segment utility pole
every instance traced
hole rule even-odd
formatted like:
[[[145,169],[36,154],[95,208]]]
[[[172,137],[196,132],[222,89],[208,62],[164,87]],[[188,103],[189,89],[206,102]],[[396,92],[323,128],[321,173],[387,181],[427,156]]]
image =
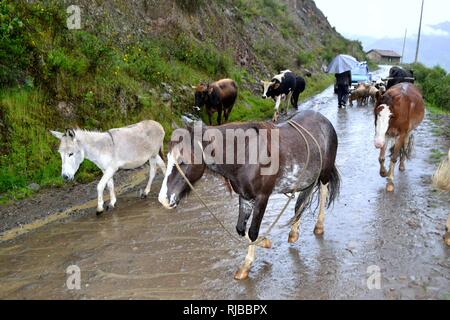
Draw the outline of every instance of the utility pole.
[[[401,61],[401,65],[404,61],[404,57],[406,44],[407,34],[407,30],[406,28],[405,33],[403,45],[402,56]]]
[[[419,30],[417,42],[416,53],[415,59],[415,63],[418,63],[419,54],[420,42],[421,37],[422,23],[423,16],[424,4],[424,0],[422,0],[421,14],[420,19]]]

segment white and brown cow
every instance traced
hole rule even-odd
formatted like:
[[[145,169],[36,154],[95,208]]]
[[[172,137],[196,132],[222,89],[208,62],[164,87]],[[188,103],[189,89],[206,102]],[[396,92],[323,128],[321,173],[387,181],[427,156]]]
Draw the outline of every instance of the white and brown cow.
[[[289,70],[286,70],[273,77],[270,82],[266,81],[261,81],[263,88],[263,99],[272,98],[275,100],[275,110],[273,120],[275,123],[278,119],[279,113],[279,108],[283,97],[286,97],[286,104],[285,108],[287,113],[290,102],[293,107],[297,109],[299,96],[306,88],[306,84],[305,80],[301,77],[296,75]]]

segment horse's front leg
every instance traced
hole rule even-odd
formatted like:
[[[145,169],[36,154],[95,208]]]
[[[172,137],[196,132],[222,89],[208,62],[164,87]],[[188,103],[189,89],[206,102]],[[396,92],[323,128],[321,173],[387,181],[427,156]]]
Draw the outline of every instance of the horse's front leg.
[[[402,133],[396,140],[393,151],[390,161],[390,167],[389,171],[387,175],[387,184],[386,188],[387,192],[394,192],[395,188],[394,182],[394,178],[395,166],[397,162],[400,155],[401,148],[404,146],[406,135]]]
[[[387,143],[385,143],[385,144],[380,150],[379,160],[380,168],[380,176],[384,178],[387,177],[387,172],[385,166],[385,156],[387,145]]]
[[[107,184],[112,178],[116,170],[109,169],[104,172],[104,173],[100,181],[97,186],[98,197],[97,214],[98,215],[102,214],[104,210],[103,192]]]
[[[256,246],[255,242],[258,238],[260,226],[266,209],[269,196],[264,195],[262,196],[258,196],[256,200],[254,205],[252,222],[249,231],[248,235],[251,242],[248,248],[248,252],[243,264],[236,273],[234,278],[237,280],[244,280],[248,278],[249,272],[254,261],[255,257]]]
[[[246,235],[246,228],[248,220],[250,217],[254,207],[254,200],[247,200],[240,196],[239,199],[239,214],[238,221],[236,226],[236,230],[239,235],[243,237]]]

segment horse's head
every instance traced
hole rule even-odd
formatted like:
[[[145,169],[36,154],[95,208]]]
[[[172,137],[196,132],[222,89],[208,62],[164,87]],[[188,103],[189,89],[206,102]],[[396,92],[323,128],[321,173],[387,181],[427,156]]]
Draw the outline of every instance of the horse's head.
[[[62,162],[62,168],[61,173],[62,177],[66,180],[73,180],[75,175],[84,159],[84,151],[81,147],[76,137],[75,131],[72,129],[67,129],[65,133],[55,131],[51,131],[51,134],[55,137],[60,140],[59,152],[61,156]]]
[[[393,112],[391,107],[392,103],[389,96],[382,96],[379,91],[376,96],[376,101],[374,109],[375,121],[375,126],[376,130],[374,143],[376,148],[380,149],[384,147],[386,142],[386,134],[389,128],[390,123],[393,116]]]
[[[180,201],[190,190],[189,186],[178,170],[175,164],[176,162],[191,184],[193,184],[203,176],[206,166],[201,156],[197,164],[195,161],[195,145],[193,132],[183,129],[177,129],[172,135],[171,141],[169,144],[169,151],[167,157],[167,169],[161,188],[158,199],[163,206],[168,209],[173,209],[178,205]]]

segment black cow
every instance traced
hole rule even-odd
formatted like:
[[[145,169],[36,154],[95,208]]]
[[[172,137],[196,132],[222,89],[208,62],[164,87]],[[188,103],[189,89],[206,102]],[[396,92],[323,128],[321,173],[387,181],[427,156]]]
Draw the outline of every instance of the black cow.
[[[389,89],[397,84],[405,82],[412,83],[414,84],[414,75],[412,70],[403,69],[403,68],[394,66],[390,69],[389,76],[386,89],[389,90]]]
[[[301,77],[296,75],[289,70],[285,70],[278,75],[274,76],[270,82],[266,81],[260,81],[263,86],[263,99],[272,98],[275,100],[275,111],[273,119],[274,122],[277,121],[279,114],[279,109],[281,101],[284,96],[286,97],[286,104],[285,108],[287,113],[290,102],[294,108],[298,109],[298,105],[299,95],[305,90],[306,86],[306,81]]]

